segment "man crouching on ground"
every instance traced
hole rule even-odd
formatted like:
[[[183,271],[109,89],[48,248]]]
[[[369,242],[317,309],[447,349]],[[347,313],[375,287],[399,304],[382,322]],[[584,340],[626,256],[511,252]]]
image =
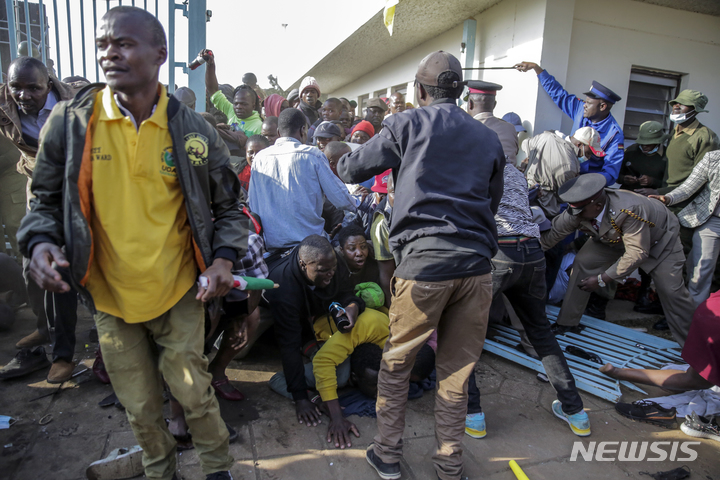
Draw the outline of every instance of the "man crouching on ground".
[[[233,286],[232,265],[247,247],[247,231],[238,206],[239,183],[228,164],[229,152],[212,127],[203,118],[167,95],[166,89],[158,82],[158,71],[168,56],[163,28],[152,15],[139,8],[125,6],[111,9],[102,19],[96,36],[97,59],[107,79],[107,85],[89,85],[71,101],[58,105],[44,126],[44,138],[38,153],[32,189],[36,197],[19,231],[23,254],[31,257],[31,277],[44,289],[55,292],[68,292],[71,284],[84,298],[94,314],[106,369],[141,448],[146,478],[168,480],[175,477],[175,442],[163,420],[163,377],[184,409],[205,476],[214,480],[228,479],[233,460],[228,451],[228,433],[210,384],[211,380],[203,350],[204,328],[204,302],[226,295]],[[209,281],[206,288],[195,286],[198,272]]]

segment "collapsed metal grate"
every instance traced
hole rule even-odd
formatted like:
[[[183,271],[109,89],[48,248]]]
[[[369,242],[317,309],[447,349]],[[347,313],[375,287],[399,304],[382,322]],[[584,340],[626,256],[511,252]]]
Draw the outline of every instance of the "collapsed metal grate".
[[[567,346],[574,346],[599,356],[604,364],[609,362],[616,367],[626,368],[659,369],[668,363],[681,364],[685,363],[681,356],[681,348],[676,342],[657,337],[608,322],[583,315],[580,324],[586,327],[579,333],[569,333],[555,336],[564,353],[571,371],[579,389],[604,399],[614,402],[619,401],[621,394],[620,385],[647,395],[647,392],[629,382],[615,380],[597,371],[601,365],[564,351]],[[497,332],[493,337],[486,339],[484,351],[492,353],[541,373],[546,373],[541,362],[515,349],[520,340],[518,332],[511,327],[492,325],[491,328]],[[559,307],[547,306],[546,311],[549,320],[554,323],[559,312]]]

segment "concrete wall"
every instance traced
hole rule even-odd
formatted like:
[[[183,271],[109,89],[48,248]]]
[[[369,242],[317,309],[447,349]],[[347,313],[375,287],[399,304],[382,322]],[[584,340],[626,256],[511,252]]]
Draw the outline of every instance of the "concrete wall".
[[[377,69],[359,78],[355,81],[331,93],[330,96],[341,97],[357,100],[359,96],[366,95],[373,96],[373,92],[403,83],[409,83],[410,87],[407,92],[412,96],[412,86],[418,63],[429,53],[439,50],[444,50],[452,53],[459,58],[460,52],[463,28],[461,23],[460,25],[407,52]],[[406,100],[413,103],[413,97]],[[363,54],[372,55],[371,51]],[[356,115],[361,116],[359,110]]]
[[[539,63],[558,79],[570,92],[581,96],[595,79],[624,97],[611,111],[622,126],[631,70],[633,66],[665,70],[683,73],[682,88],[691,88],[703,91],[710,99],[709,114],[701,114],[700,120],[714,130],[720,131],[720,18],[667,8],[629,0],[604,0],[601,14],[595,0],[504,0],[475,17],[477,21],[474,67],[511,66],[521,61],[531,61]],[[523,74],[513,70],[479,70],[466,73],[466,77],[500,83],[505,87],[498,94],[495,114],[500,117],[511,110],[519,114],[529,132],[520,138],[549,129],[560,129],[569,133],[572,121],[561,113],[539,86],[533,72]],[[410,83],[408,101],[412,101],[412,83],[418,62],[428,53],[440,49],[451,52],[460,58],[463,25],[459,24],[450,30],[422,44],[331,94],[352,99],[405,82]]]
[[[576,0],[575,4],[569,61],[570,67],[565,88],[576,95],[586,91],[593,79],[609,87],[624,98],[613,108],[612,113],[622,126],[631,68],[637,66],[683,73],[681,88],[689,88],[702,91],[710,100],[707,109],[711,112],[698,115],[700,121],[716,132],[720,132],[720,24],[720,18],[683,11],[627,0],[603,0],[602,11],[613,13],[599,15],[597,2],[590,0]],[[567,131],[571,126],[570,118],[564,117],[561,127]]]

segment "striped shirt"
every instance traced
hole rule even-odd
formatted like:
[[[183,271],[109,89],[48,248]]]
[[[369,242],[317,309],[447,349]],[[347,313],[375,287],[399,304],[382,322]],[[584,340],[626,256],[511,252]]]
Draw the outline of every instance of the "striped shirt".
[[[669,201],[668,205],[676,204],[688,199],[698,190],[703,189],[693,200],[690,204],[680,211],[677,215],[681,225],[690,228],[695,228],[705,223],[716,211],[720,198],[720,149],[706,153],[702,160],[697,164],[684,182],[665,195]]]
[[[504,186],[502,198],[495,219],[497,226],[498,237],[521,236],[540,238],[539,226],[533,222],[532,212],[529,205],[527,181],[522,173],[515,167],[507,162],[503,174]]]

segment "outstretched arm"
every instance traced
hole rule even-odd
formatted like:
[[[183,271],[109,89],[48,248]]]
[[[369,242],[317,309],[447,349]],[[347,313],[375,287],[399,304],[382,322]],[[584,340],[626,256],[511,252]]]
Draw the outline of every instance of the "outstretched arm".
[[[205,79],[206,89],[210,96],[219,90],[219,86],[218,81],[216,75],[216,67],[213,53],[209,49],[204,49],[198,54],[206,59],[206,64]]]

